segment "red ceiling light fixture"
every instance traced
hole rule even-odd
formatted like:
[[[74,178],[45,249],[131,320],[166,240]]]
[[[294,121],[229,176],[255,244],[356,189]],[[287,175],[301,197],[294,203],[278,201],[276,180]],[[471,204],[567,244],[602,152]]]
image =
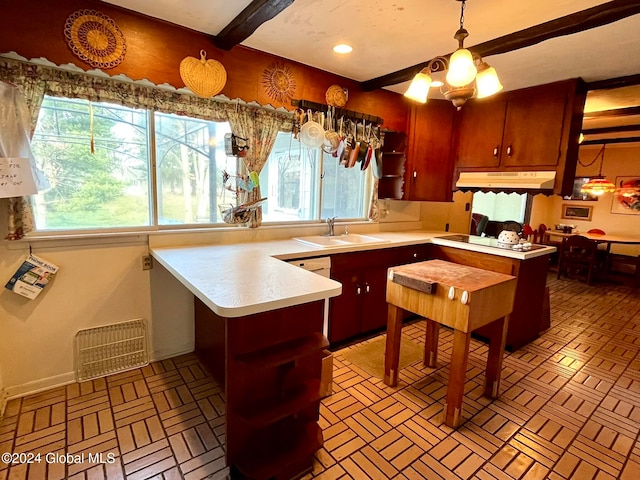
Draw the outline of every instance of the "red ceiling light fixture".
[[[490,96],[500,91],[503,87],[499,80],[495,69],[482,60],[480,56],[463,47],[464,40],[470,35],[464,27],[464,13],[466,5],[466,0],[456,0],[461,2],[460,26],[453,37],[458,41],[458,48],[449,58],[442,56],[436,57],[430,61],[426,67],[416,74],[404,96],[421,103],[426,103],[430,86],[435,86],[432,77],[432,73],[446,71],[446,81],[441,88],[441,93],[459,109],[471,97],[482,98]]]
[[[604,144],[592,162],[585,164],[579,161],[580,165],[585,167],[593,165],[600,157],[600,166],[598,175],[590,178],[588,182],[582,185],[581,189],[581,193],[586,193],[599,196],[605,193],[612,193],[616,190],[616,186],[602,175],[602,170],[606,144]]]

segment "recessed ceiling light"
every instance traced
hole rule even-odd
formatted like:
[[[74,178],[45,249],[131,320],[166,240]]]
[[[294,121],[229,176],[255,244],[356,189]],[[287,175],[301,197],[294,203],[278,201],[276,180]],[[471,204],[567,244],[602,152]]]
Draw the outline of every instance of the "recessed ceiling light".
[[[338,44],[333,47],[333,51],[337,53],[342,54],[350,53],[353,49],[350,45],[344,44]]]

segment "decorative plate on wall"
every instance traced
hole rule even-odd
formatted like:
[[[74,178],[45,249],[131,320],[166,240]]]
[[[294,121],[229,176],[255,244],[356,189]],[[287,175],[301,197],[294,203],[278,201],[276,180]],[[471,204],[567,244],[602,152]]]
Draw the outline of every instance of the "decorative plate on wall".
[[[282,103],[288,103],[294,95],[296,87],[296,83],[291,70],[286,64],[276,61],[269,65],[264,71],[262,77],[262,85],[269,98]]]
[[[78,10],[70,15],[66,21],[64,30],[65,36],[71,49],[75,55],[93,67],[106,69],[115,67],[122,62],[126,51],[126,44],[124,36],[113,20],[109,17],[99,12],[92,10]]]

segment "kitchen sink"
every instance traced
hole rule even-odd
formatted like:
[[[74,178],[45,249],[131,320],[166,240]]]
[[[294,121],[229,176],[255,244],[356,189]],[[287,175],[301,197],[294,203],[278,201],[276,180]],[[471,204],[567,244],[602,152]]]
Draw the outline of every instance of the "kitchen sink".
[[[348,234],[346,235],[327,236],[319,235],[300,237],[295,237],[294,240],[310,245],[323,248],[332,247],[336,247],[352,245],[365,245],[388,242],[389,240],[382,239],[366,235],[356,234]]]

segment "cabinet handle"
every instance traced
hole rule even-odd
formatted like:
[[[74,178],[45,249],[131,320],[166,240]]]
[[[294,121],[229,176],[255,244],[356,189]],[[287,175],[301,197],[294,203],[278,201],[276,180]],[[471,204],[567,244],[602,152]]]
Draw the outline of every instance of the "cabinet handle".
[[[367,283],[365,283],[365,292],[368,293],[370,292],[370,285]]]
[[[496,146],[493,150],[493,154],[494,158],[498,158],[499,148],[499,146]]]
[[[507,154],[510,158],[512,156],[512,152],[513,150],[511,145],[510,144],[507,148]]]
[[[417,172],[415,169],[413,172],[413,178],[416,179],[417,177]]]
[[[361,288],[358,284],[356,287],[356,289],[357,295],[361,295]]]

